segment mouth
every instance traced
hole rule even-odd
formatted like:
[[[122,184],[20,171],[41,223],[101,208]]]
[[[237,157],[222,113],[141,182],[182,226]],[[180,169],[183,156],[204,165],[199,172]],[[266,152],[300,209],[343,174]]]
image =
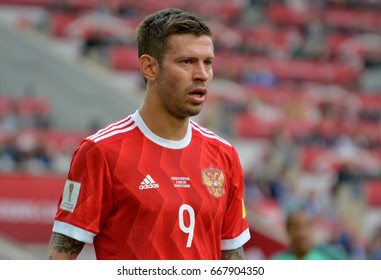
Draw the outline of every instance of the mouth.
[[[190,91],[188,95],[189,100],[191,104],[196,105],[200,105],[204,103],[206,99],[207,89],[206,87],[199,87]]]
[[[194,89],[191,91],[190,91],[189,95],[196,96],[196,97],[200,97],[200,98],[205,96],[207,93],[207,88],[205,87],[200,87],[195,89]]]

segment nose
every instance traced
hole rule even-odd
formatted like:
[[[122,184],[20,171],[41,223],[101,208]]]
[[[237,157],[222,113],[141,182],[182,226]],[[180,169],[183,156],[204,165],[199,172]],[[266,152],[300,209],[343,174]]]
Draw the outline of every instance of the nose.
[[[206,65],[202,62],[195,64],[194,71],[194,79],[199,81],[203,81],[204,82],[208,80],[210,76],[211,72],[211,67],[207,65]]]

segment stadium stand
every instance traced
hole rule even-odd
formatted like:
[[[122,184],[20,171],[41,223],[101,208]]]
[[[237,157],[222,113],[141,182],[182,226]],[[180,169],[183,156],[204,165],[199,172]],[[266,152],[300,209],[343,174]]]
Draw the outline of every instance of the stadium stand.
[[[305,205],[319,220],[318,241],[336,243],[343,247],[352,259],[378,258],[373,242],[377,235],[376,230],[380,224],[381,200],[381,116],[380,112],[381,100],[380,71],[381,61],[381,3],[374,1],[280,1],[209,1],[151,0],[133,1],[71,0],[63,1],[41,0],[0,0],[0,8],[12,9],[27,8],[39,11],[38,16],[29,18],[23,13],[18,14],[12,23],[17,28],[46,37],[52,42],[77,42],[75,60],[79,63],[84,60],[95,61],[95,66],[107,70],[109,74],[125,78],[138,70],[133,32],[140,19],[148,13],[164,7],[179,7],[200,13],[209,23],[215,35],[216,57],[214,68],[216,84],[227,80],[233,85],[239,85],[240,92],[222,92],[221,87],[214,92],[205,108],[213,113],[203,113],[200,120],[238,145],[245,172],[247,205],[253,240],[246,248],[251,258],[265,259],[285,246],[285,234],[282,225],[288,211],[297,205]],[[57,128],[54,121],[59,111],[58,106],[47,98],[42,99],[31,97],[20,98],[16,111],[14,95],[2,93],[0,97],[0,171],[0,189],[4,189],[5,179],[10,174],[25,179],[19,171],[40,175],[47,171],[62,179],[74,147],[89,130],[70,132],[70,120],[66,130]],[[8,134],[7,130],[25,119],[29,121]],[[22,154],[35,157],[31,164],[25,164]],[[85,22],[89,15],[97,15],[95,21]],[[29,143],[46,143],[44,149]],[[61,162],[60,167],[53,168],[53,162]],[[25,144],[25,136],[28,151],[17,143]],[[3,227],[12,228],[9,224],[3,223]],[[58,118],[68,117],[61,113]],[[101,19],[106,19],[100,26]]]

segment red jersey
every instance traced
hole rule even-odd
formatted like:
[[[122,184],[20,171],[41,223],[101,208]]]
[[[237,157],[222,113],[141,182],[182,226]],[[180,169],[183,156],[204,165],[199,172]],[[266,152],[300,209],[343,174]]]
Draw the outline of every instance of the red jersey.
[[[84,140],[74,155],[54,223],[53,231],[87,243],[93,243],[97,259],[220,259],[222,250],[232,250],[240,247],[249,240],[250,236],[243,201],[243,173],[237,152],[230,143],[192,121],[189,122],[186,137],[180,141],[172,141],[161,138],[151,132],[137,112],[101,130]]]

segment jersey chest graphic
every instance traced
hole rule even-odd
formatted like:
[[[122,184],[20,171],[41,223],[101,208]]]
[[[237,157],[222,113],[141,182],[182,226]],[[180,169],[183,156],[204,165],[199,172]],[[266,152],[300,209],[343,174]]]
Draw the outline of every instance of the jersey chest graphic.
[[[130,194],[137,197],[149,196],[149,197],[157,195],[164,196],[170,196],[174,198],[179,195],[186,200],[191,200],[194,196],[196,200],[203,199],[219,199],[226,194],[226,176],[222,170],[211,165],[208,166],[208,167],[196,170],[191,177],[183,174],[171,175],[163,174],[163,172],[153,171],[144,175],[144,173],[137,177],[121,181]]]
[[[159,237],[164,240],[170,243],[175,242],[177,248],[193,248],[195,243],[203,243],[210,238],[215,238],[221,229],[226,206],[226,200],[211,194],[207,187],[202,182],[202,175],[200,170],[197,177],[182,175],[184,174],[161,176],[160,172],[153,171],[147,174],[141,176],[132,183],[123,186],[123,190],[120,190],[118,209],[124,208],[125,213],[134,213],[134,215],[125,214],[125,228],[132,224],[137,225],[139,222],[139,230],[149,231],[153,234],[149,236],[145,239],[154,240]],[[205,232],[209,233],[212,235],[206,239]],[[219,244],[218,239],[213,241],[215,244]],[[136,235],[142,235],[137,232]],[[219,189],[219,183],[217,185]]]
[[[224,174],[220,169],[209,166],[208,168],[202,169],[201,174],[203,184],[207,187],[208,190],[214,197],[219,198],[225,194],[225,190],[224,188],[225,182],[225,178]]]

